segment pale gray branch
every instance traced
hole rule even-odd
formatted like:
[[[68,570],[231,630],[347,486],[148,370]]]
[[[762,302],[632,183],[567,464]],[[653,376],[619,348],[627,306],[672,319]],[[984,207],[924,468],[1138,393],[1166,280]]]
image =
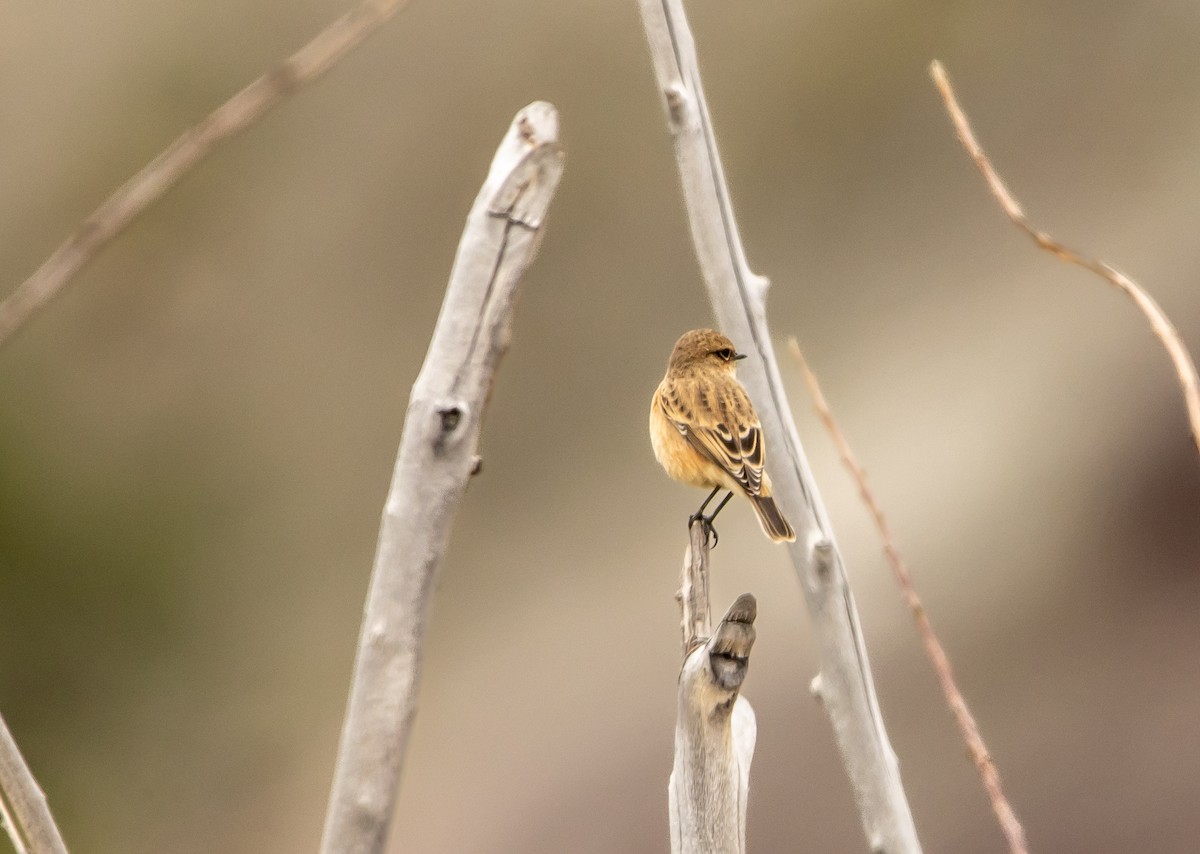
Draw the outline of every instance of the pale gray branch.
[[[32,854],[67,854],[67,850],[43,792],[26,763],[4,720],[0,716],[0,799],[7,802],[9,808],[4,810],[5,822],[14,836],[13,841],[17,851]]]
[[[684,557],[684,563],[681,573],[680,587],[676,597],[680,605],[683,651],[685,658],[697,645],[706,642],[711,632],[711,616],[708,587],[709,544],[704,524],[694,524],[689,527],[689,544]]]
[[[536,251],[544,216],[562,171],[556,112],[551,105],[538,101],[519,112],[497,152],[461,238],[443,305],[423,367],[413,387],[391,485],[386,501],[322,843],[321,854],[378,854],[384,848],[397,794],[406,745],[414,714],[423,642],[434,584],[457,504],[480,461],[476,454],[482,416],[498,363],[509,342],[513,306],[519,280]]]
[[[357,7],[336,19],[293,55],[240,90],[198,124],[185,132],[148,164],[126,181],[61,244],[45,262],[0,303],[0,347],[63,288],[95,255],[147,207],[159,198],[221,141],[245,129],[297,89],[321,76],[404,5],[408,0],[364,0]]]
[[[860,813],[861,822],[872,850],[889,854],[917,854],[920,845],[892,749],[880,713],[857,613],[826,511],[811,474],[785,394],[767,328],[765,310],[767,280],[749,270],[732,208],[703,92],[694,44],[680,0],[640,0],[642,15],[674,145],[697,258],[721,329],[745,352],[758,356],[744,362],[739,374],[754,400],[767,437],[768,465],[777,501],[799,534],[788,549],[806,597],[819,644],[821,672],[813,684],[830,717]]]
[[[7,802],[2,789],[0,789],[0,826],[11,841],[15,850],[15,854],[28,854],[25,846],[23,836],[17,826],[8,808]]]
[[[748,593],[738,597],[710,637],[711,626],[707,579],[708,545],[702,525],[693,525],[683,563],[679,595],[684,633],[684,661],[678,684],[674,764],[669,785],[669,817],[673,854],[745,854],[746,814],[750,767],[756,739],[755,715],[748,701],[739,693],[747,672],[749,656],[755,640],[756,599]]]

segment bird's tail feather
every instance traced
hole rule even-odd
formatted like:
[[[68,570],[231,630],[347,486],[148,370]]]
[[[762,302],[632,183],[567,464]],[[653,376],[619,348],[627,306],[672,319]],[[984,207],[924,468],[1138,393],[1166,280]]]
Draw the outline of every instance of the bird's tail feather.
[[[773,498],[769,496],[750,496],[752,505],[764,531],[773,542],[787,542],[794,541],[796,537],[794,530],[779,510]]]

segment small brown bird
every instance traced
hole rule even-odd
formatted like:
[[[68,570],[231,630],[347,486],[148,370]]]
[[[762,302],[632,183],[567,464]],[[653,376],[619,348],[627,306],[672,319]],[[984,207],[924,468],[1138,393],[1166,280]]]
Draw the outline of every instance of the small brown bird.
[[[736,491],[749,498],[765,533],[775,542],[795,541],[795,532],[779,510],[772,496],[771,483],[764,470],[765,452],[760,422],[746,392],[734,374],[735,361],[745,358],[723,334],[703,328],[685,333],[676,343],[670,357],[666,374],[652,398],[649,425],[655,457],[671,477],[685,484],[713,489],[689,522],[702,521],[711,531],[712,521]],[[722,488],[730,491],[709,517],[703,515],[704,509]]]

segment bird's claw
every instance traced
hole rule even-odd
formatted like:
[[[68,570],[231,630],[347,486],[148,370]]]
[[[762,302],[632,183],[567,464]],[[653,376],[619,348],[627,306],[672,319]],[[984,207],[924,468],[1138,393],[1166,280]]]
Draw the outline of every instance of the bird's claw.
[[[689,531],[693,525],[699,522],[702,526],[704,537],[705,546],[710,550],[715,549],[719,541],[719,535],[713,524],[713,517],[704,515],[701,513],[696,513],[689,517],[688,525]],[[711,536],[711,546],[709,542]]]

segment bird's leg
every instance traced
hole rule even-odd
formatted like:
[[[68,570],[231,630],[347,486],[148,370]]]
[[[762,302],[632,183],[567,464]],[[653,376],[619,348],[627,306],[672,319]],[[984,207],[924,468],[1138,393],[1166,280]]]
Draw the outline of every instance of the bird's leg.
[[[733,491],[729,491],[725,497],[716,508],[706,519],[711,528],[711,526],[716,517],[731,499],[734,495]]]
[[[689,526],[695,522],[704,518],[703,514],[706,507],[717,494],[721,490],[721,486],[715,486],[698,509],[689,519]]]
[[[710,533],[713,538],[713,548],[719,538],[711,524],[710,519],[704,516],[704,510],[721,489],[721,486],[715,486],[695,513],[690,516],[688,520],[688,526],[689,530],[698,521],[702,524],[705,537],[705,544],[707,545]]]
[[[720,486],[714,488],[702,504],[696,513],[689,517],[689,530],[691,525],[698,521],[703,525],[706,536],[712,534],[712,544],[711,548],[715,548],[719,541],[719,536],[712,522],[723,508],[732,498],[734,493],[730,490],[710,515],[705,516],[703,511],[720,490]]]

